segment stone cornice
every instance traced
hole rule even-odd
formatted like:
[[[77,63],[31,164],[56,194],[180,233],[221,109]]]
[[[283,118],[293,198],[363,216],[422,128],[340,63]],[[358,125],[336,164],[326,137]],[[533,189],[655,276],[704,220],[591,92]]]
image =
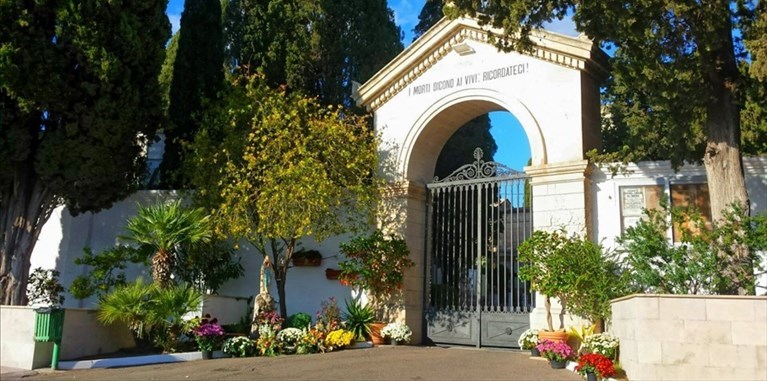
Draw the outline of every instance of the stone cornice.
[[[474,19],[460,18],[453,20],[443,18],[425,34],[396,57],[358,89],[356,96],[357,104],[371,110],[376,110],[418,78],[440,60],[452,51],[453,47],[469,40],[488,44],[488,31],[483,29]],[[535,45],[533,51],[520,53],[560,65],[585,72],[600,79],[607,76],[607,56],[591,41],[582,37],[574,38],[542,30],[532,32],[531,38]],[[500,30],[490,30],[496,34],[501,34]]]

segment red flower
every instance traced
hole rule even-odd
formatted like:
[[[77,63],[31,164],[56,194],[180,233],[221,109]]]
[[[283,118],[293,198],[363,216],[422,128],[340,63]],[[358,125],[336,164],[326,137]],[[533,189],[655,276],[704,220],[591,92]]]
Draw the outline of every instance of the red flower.
[[[580,357],[575,370],[581,374],[585,374],[587,372],[593,372],[600,378],[606,378],[615,375],[615,369],[612,360],[601,354],[595,353],[591,353],[589,354],[585,354]]]

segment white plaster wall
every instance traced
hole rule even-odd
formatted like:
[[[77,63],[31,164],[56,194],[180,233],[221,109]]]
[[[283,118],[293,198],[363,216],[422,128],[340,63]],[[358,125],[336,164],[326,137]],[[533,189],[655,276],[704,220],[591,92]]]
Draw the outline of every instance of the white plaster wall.
[[[67,289],[75,277],[88,271],[87,267],[75,265],[73,259],[83,256],[82,247],[89,246],[98,252],[119,242],[118,236],[123,234],[127,219],[136,214],[137,206],[151,204],[158,200],[178,197],[175,193],[162,191],[140,191],[123,201],[114,204],[112,208],[96,213],[87,213],[73,218],[63,207],[57,208],[43,228],[31,258],[31,268],[57,269],[61,272],[60,281]],[[313,316],[320,309],[322,300],[335,297],[343,307],[343,300],[351,297],[351,289],[340,284],[338,280],[328,280],[325,276],[325,268],[338,268],[339,244],[352,236],[336,236],[319,243],[311,239],[304,239],[301,246],[307,249],[318,249],[324,257],[321,267],[297,267],[289,269],[286,289],[288,305],[288,313],[305,312]],[[243,243],[237,253],[242,259],[245,275],[224,285],[219,289],[218,294],[225,297],[249,298],[258,292],[259,272],[263,258],[248,243]],[[96,298],[79,301],[67,293],[64,307],[98,307]],[[125,270],[129,280],[141,275],[147,281],[151,279],[151,271],[143,266],[130,266]],[[241,307],[233,307],[237,304],[223,304],[235,308],[236,312],[228,310],[219,312],[234,322],[239,321]],[[273,296],[277,299],[276,285],[272,277],[271,290]],[[216,315],[215,309],[207,309],[212,315]]]
[[[0,365],[10,367],[25,369],[39,368],[50,364],[52,357],[53,343],[39,343],[34,341],[35,323],[35,313],[32,307],[16,306],[0,306]]]
[[[595,169],[591,175],[593,195],[592,211],[597,218],[598,222],[595,226],[597,233],[596,238],[607,247],[614,247],[616,238],[621,232],[619,187],[630,186],[657,185],[666,187],[672,183],[706,183],[705,167],[696,165],[687,165],[681,168],[676,172],[672,169],[669,162],[663,161],[657,162],[643,162],[629,165],[628,169],[634,173],[624,175],[619,174],[613,177],[606,169]],[[767,156],[764,157],[747,157],[743,158],[747,189],[751,202],[751,214],[767,212]],[[668,187],[666,191],[668,197]]]

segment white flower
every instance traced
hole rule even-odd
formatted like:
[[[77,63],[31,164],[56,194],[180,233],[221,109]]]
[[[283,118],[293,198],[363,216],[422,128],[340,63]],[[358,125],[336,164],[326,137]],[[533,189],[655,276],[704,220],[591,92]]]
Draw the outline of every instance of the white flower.
[[[522,333],[518,339],[518,343],[521,349],[532,349],[538,344],[539,340],[539,329],[528,329]]]
[[[276,335],[277,340],[281,342],[286,345],[294,345],[301,339],[303,335],[303,331],[300,329],[290,327],[292,328],[286,328],[278,332],[277,337]]]
[[[411,330],[406,324],[394,322],[386,325],[381,331],[382,336],[391,338],[391,340],[398,341],[409,341],[413,332]]]

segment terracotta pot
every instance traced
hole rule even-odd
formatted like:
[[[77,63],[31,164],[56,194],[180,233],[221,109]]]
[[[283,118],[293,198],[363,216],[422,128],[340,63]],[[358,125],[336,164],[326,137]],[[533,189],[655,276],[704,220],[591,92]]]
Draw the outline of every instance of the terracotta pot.
[[[543,340],[546,339],[555,342],[567,342],[568,335],[565,331],[561,330],[559,331],[539,331],[539,340]]]
[[[337,280],[342,271],[338,269],[327,268],[325,272],[326,274],[326,278],[330,280]]]
[[[385,344],[385,338],[381,334],[381,329],[386,326],[386,323],[377,322],[371,324],[371,332],[370,334],[373,345],[381,345]]]

